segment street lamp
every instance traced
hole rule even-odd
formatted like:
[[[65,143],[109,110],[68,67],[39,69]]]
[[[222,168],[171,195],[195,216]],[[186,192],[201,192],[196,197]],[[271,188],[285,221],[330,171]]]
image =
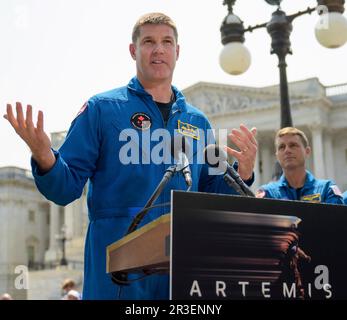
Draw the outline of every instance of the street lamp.
[[[266,27],[266,28],[272,39],[271,46],[271,54],[276,54],[279,60],[280,86],[281,128],[293,125],[290,107],[287,76],[286,71],[286,54],[292,54],[291,48],[290,35],[292,28],[292,21],[296,18],[300,16],[317,10],[320,16],[319,20],[315,28],[315,34],[317,39],[320,44],[328,48],[336,48],[342,46],[347,40],[347,19],[343,16],[345,0],[317,0],[317,7],[309,8],[291,15],[287,15],[280,7],[281,0],[265,0],[268,4],[277,6],[277,10],[272,13],[272,17],[270,21],[265,23],[247,27],[245,30],[241,19],[233,13],[233,6],[237,0],[224,0],[223,5],[228,5],[228,14],[224,19],[220,28],[221,34],[221,40],[224,47],[220,55],[220,64],[223,70],[230,74],[237,75],[245,72],[248,68],[251,61],[251,57],[249,51],[243,44],[245,40],[244,35],[245,32],[252,32],[253,30]]]
[[[268,22],[249,27],[245,29],[242,20],[232,12],[236,0],[224,0],[223,5],[227,5],[228,9],[228,14],[224,19],[220,28],[221,34],[221,40],[224,47],[220,55],[220,64],[223,70],[229,74],[236,75],[244,73],[249,67],[251,60],[250,53],[243,43],[245,40],[244,34],[253,30],[266,27],[268,32],[271,37],[271,54],[278,55],[280,80],[280,103],[281,111],[280,122],[281,128],[286,127],[293,126],[293,122],[291,114],[288,85],[286,69],[286,54],[292,54],[291,48],[290,37],[292,29],[292,23],[295,18],[305,14],[310,14],[314,11],[317,11],[320,17],[315,27],[315,32],[316,38],[321,45],[328,48],[337,48],[345,44],[347,40],[347,19],[343,16],[345,0],[317,0],[317,7],[308,8],[291,15],[287,15],[280,7],[281,0],[265,0],[268,4],[277,6],[277,10],[273,12],[271,20]],[[277,161],[273,178],[279,178],[282,171]]]

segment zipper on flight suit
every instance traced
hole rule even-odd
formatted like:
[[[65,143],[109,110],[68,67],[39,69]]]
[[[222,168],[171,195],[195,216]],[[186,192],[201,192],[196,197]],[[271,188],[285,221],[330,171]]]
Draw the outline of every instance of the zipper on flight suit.
[[[166,125],[162,114],[162,113],[154,100],[152,98],[153,103],[154,103],[156,108],[160,114],[160,116],[162,120],[162,127],[167,130],[168,126],[169,128],[169,123],[170,121],[178,111],[180,111],[181,110],[177,109],[173,112],[172,113],[172,108],[176,101],[175,101],[172,103],[168,119]],[[165,198],[165,194],[163,192],[159,197],[158,199],[160,203],[164,203],[167,202]],[[163,208],[162,206],[161,213],[163,214],[167,213],[167,211],[164,206]],[[164,171],[166,170],[165,163],[163,163],[162,166]],[[167,200],[170,201],[170,198]]]

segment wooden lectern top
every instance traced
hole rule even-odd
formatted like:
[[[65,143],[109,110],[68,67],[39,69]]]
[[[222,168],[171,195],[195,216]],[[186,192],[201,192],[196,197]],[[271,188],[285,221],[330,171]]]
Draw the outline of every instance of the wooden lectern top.
[[[144,269],[162,271],[168,272],[170,256],[169,252],[170,240],[170,223],[171,219],[170,214],[166,214],[136,230],[110,245],[106,248],[106,271],[107,273],[119,271],[134,272],[139,271]]]

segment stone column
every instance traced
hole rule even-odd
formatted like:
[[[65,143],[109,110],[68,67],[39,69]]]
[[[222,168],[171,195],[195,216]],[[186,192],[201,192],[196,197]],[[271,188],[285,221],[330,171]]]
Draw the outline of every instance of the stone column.
[[[82,222],[83,220],[82,227],[82,235],[84,235],[86,234],[89,223],[88,209],[87,202],[87,192],[86,190],[83,194],[81,204],[82,202]]]
[[[261,184],[265,184],[271,181],[272,177],[272,174],[274,170],[274,158],[272,146],[270,139],[264,139],[261,144],[259,149],[260,149],[261,156],[262,162],[262,175]]]
[[[256,191],[261,184],[261,180],[259,164],[260,159],[259,158],[259,152],[258,152],[256,157],[254,169],[255,180],[252,186],[252,190],[255,191]]]
[[[325,136],[324,142],[325,164],[325,169],[326,167],[325,174],[325,178],[335,180],[335,172],[334,159],[333,155],[334,155],[333,151],[332,134],[331,132],[327,132]]]
[[[64,207],[64,218],[65,234],[66,238],[71,239],[73,234],[73,206],[74,202],[73,202]]]
[[[82,196],[82,197],[69,204],[69,205],[65,207],[65,211],[64,215],[65,215],[66,236],[69,240],[74,238],[83,236],[83,213],[84,215],[83,201],[85,201],[85,197]]]
[[[56,205],[52,203],[50,205],[50,239],[49,248],[51,249],[55,249],[59,248],[58,242],[57,240],[57,236],[60,232],[59,206]]]
[[[75,231],[75,235],[80,237],[84,235],[83,232],[83,221],[85,212],[84,209],[84,201],[86,201],[86,200],[82,193],[81,199],[80,197],[77,202],[78,204],[78,212],[76,213],[75,220],[76,220],[75,224],[76,226]]]
[[[56,205],[52,203],[50,203],[50,214],[49,245],[49,249],[46,251],[45,256],[45,262],[55,261],[58,259],[59,249],[60,251],[59,245],[59,241],[58,243],[57,237],[60,233],[60,223],[59,210],[59,206]]]
[[[312,135],[312,147],[313,155],[314,173],[315,177],[320,178],[324,178],[325,176],[325,165],[324,161],[323,142],[323,131],[321,126],[317,125],[318,126],[314,126],[310,127],[310,128]]]

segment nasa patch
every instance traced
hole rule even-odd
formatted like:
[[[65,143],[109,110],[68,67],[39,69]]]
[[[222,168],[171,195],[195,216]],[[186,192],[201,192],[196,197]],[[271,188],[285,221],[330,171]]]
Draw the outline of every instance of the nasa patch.
[[[335,195],[342,197],[343,197],[343,195],[338,186],[336,185],[331,185],[330,187]]]
[[[148,130],[151,126],[152,122],[150,117],[147,114],[143,113],[134,113],[136,114],[132,115],[130,122],[136,129],[143,130]]]

